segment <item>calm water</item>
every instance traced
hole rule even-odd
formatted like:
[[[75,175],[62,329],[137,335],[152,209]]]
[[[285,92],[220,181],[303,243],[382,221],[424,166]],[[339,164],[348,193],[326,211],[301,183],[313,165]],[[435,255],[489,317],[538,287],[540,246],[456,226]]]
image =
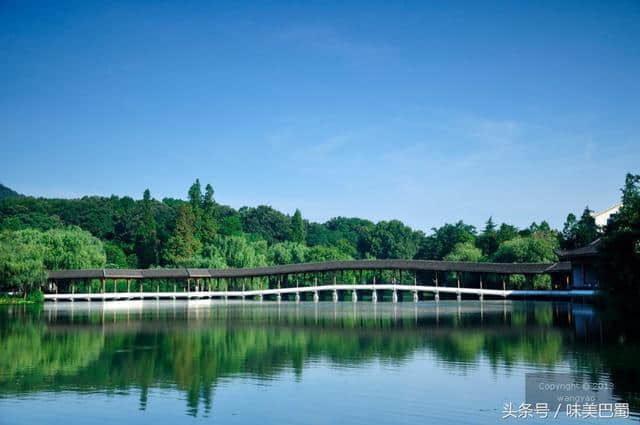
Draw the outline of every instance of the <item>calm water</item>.
[[[114,423],[167,423],[310,424],[343,423],[347,424],[516,423],[523,420],[502,419],[505,403],[519,404],[525,400],[525,372],[567,372],[580,381],[613,384],[613,399],[630,403],[631,419],[598,420],[599,424],[637,422],[640,408],[640,351],[633,337],[621,330],[622,321],[601,317],[588,306],[568,303],[492,301],[389,304],[351,303],[253,304],[168,302],[128,304],[47,304],[44,308],[0,307],[0,424],[79,423],[88,425]],[[554,423],[576,423],[563,412]]]

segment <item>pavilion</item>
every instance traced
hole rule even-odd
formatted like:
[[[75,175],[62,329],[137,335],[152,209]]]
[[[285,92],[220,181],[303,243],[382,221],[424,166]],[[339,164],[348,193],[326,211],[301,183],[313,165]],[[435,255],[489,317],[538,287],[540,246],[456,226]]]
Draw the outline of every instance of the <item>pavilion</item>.
[[[596,288],[599,284],[595,266],[596,261],[599,254],[599,248],[601,244],[601,239],[597,239],[584,247],[568,250],[558,250],[556,253],[562,262],[570,262],[571,266],[571,276],[572,286],[577,289]]]

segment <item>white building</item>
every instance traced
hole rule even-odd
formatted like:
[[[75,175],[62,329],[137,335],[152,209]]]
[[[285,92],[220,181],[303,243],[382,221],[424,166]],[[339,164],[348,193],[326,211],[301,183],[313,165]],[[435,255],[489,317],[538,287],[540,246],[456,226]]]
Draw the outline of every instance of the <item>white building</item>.
[[[598,277],[595,266],[599,252],[599,248],[602,240],[598,238],[586,246],[574,249],[566,250],[560,250],[556,252],[562,261],[570,261],[572,270],[572,288],[593,288],[598,286]],[[591,213],[597,226],[602,228],[607,225],[612,215],[617,214],[623,203],[618,203],[606,209],[598,212]]]
[[[605,226],[608,222],[609,218],[614,214],[616,214],[620,209],[623,203],[617,203],[612,206],[604,210],[590,214],[594,217],[596,225],[601,227]]]

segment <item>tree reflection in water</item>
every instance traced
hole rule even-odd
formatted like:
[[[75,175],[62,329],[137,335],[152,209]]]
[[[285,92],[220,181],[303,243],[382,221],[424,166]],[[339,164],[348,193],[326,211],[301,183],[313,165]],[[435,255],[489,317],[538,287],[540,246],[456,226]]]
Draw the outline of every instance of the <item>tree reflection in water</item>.
[[[619,325],[625,321],[603,320],[588,306],[568,303],[495,301],[443,302],[439,303],[401,304],[338,303],[300,304],[241,303],[192,305],[183,302],[107,305],[85,303],[48,305],[44,308],[13,306],[0,309],[0,397],[43,391],[67,391],[86,392],[98,390],[106,393],[127,392],[135,387],[141,391],[140,408],[145,409],[150,388],[177,388],[186,394],[189,415],[197,415],[200,406],[207,412],[211,409],[214,389],[220,378],[238,376],[268,379],[290,368],[301,379],[306,363],[317,360],[326,360],[336,364],[358,366],[370,361],[403,362],[420,352],[432,353],[442,367],[458,372],[477,367],[480,361],[486,360],[493,369],[508,371],[520,363],[551,371],[568,363],[579,376],[591,380],[610,379],[614,382],[616,395],[630,403],[632,410],[638,411],[638,346],[635,337]],[[607,323],[615,323],[618,328],[615,332]]]

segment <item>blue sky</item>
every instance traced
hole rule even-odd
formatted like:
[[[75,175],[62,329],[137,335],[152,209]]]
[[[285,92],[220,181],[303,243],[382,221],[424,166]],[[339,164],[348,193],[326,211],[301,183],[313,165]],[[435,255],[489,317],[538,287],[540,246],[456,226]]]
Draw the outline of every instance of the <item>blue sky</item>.
[[[214,184],[217,201],[234,206],[268,204],[289,214],[299,207],[305,217],[320,222],[337,215],[366,217],[375,221],[396,218],[422,230],[460,219],[480,227],[489,216],[521,226],[544,219],[559,227],[569,211],[580,212],[585,205],[600,210],[617,201],[626,172],[640,173],[640,2],[336,2],[56,2],[1,1],[0,11],[0,182],[22,193],[50,197],[78,197],[86,194],[139,196],[147,186],[155,198],[183,197],[194,178]]]

